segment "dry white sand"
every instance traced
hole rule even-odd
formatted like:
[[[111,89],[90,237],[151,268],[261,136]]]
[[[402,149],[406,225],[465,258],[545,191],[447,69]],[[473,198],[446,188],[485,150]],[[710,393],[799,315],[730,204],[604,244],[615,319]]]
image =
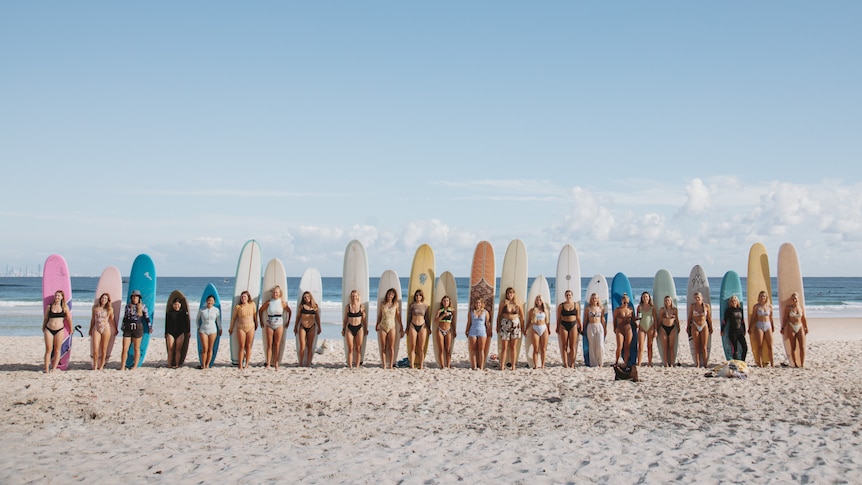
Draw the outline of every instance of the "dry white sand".
[[[286,353],[287,365],[278,371],[255,367],[242,371],[228,365],[228,342],[224,338],[216,369],[198,371],[195,351],[182,369],[166,369],[164,341],[153,340],[144,368],[133,372],[117,371],[117,347],[109,371],[89,371],[87,339],[76,339],[70,371],[42,374],[43,339],[36,337],[0,337],[0,404],[4,416],[0,441],[0,483],[139,482],[221,483],[283,481],[338,483],[562,483],[684,482],[713,483],[858,482],[862,472],[862,430],[860,426],[862,378],[857,370],[862,352],[862,321],[855,319],[819,319],[812,322],[806,369],[754,369],[748,380],[705,378],[703,368],[640,368],[641,382],[614,381],[612,368],[560,368],[556,340],[549,345],[549,369],[479,372],[468,369],[466,343],[461,336],[455,349],[456,370],[437,370],[430,356],[427,370],[379,370],[376,340],[369,342],[365,369],[346,370],[340,341],[331,353],[315,356],[315,368],[296,368],[292,338]],[[714,335],[712,362],[719,363],[720,341]],[[256,339],[254,361],[263,361],[260,340]],[[606,345],[605,360],[613,359],[614,344]],[[680,347],[681,360],[691,362],[687,348]],[[783,345],[776,343],[776,356],[783,356]]]

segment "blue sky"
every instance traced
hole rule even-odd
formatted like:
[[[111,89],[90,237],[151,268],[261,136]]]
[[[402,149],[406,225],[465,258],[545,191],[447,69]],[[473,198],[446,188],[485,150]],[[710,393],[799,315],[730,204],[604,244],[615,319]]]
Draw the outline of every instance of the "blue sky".
[[[372,276],[391,268],[406,276],[416,247],[427,242],[436,252],[438,270],[466,276],[476,243],[491,240],[500,266],[507,243],[517,237],[527,244],[531,274],[553,274],[560,248],[570,242],[578,250],[583,274],[650,276],[662,267],[681,277],[698,263],[713,277],[732,269],[744,273],[750,244],[763,241],[774,261],[781,242],[796,244],[804,274],[812,276],[862,276],[862,135],[862,5],[857,2],[273,2],[0,2],[0,160],[4,169],[0,199],[0,267],[36,267],[51,253],[63,254],[75,274],[98,275],[109,264],[127,272],[136,254],[151,253],[161,275],[232,275],[243,242],[259,239],[265,258],[279,257],[292,277],[315,265],[326,276],[340,276],[344,248],[355,237],[367,246]]]

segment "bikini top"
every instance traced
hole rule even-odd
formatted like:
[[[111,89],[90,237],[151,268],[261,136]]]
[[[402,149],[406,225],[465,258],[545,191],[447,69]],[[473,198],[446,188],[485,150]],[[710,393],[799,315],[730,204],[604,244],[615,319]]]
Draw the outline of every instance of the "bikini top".
[[[602,316],[602,312],[600,311],[594,312],[596,311],[591,310],[588,312],[588,316],[592,318],[597,318]]]
[[[700,312],[696,310],[692,309],[692,315],[693,317],[697,317],[704,316],[705,314],[705,312]]]
[[[567,310],[564,308],[561,309],[560,315],[566,317],[577,316],[578,311],[576,306],[571,310]]]
[[[52,319],[55,318],[65,318],[66,314],[65,310],[64,310],[60,312],[53,312],[51,308],[49,306],[48,313],[48,318]]]
[[[453,314],[451,308],[442,308],[438,311],[442,318],[440,318],[442,322],[451,322],[453,318]]]
[[[801,312],[796,312],[792,310],[790,310],[789,313],[789,317],[798,318],[799,318],[803,315],[802,314]]]
[[[761,307],[757,309],[757,315],[760,316],[769,316],[770,312],[768,309]]]
[[[300,310],[300,313],[306,315],[313,315],[317,313],[318,312],[314,309],[308,309],[303,305]]]
[[[546,319],[546,315],[545,312],[537,312],[535,316],[536,320],[539,321],[543,321]]]
[[[350,306],[348,306],[347,309],[347,317],[352,318],[358,318],[362,317],[362,310],[361,305],[358,312],[353,312],[350,310]]]

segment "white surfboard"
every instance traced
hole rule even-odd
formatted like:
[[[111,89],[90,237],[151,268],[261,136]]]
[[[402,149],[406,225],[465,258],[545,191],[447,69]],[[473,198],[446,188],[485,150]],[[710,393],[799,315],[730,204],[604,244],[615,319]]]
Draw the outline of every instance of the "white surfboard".
[[[246,242],[242,249],[238,260],[231,311],[231,319],[228,323],[228,329],[235,313],[235,308],[240,302],[240,296],[243,291],[248,291],[256,305],[259,305],[261,286],[261,253],[259,244],[253,239]],[[230,345],[231,361],[233,365],[239,365],[239,350],[238,331],[235,329],[230,339]]]
[[[277,258],[271,258],[265,267],[262,286],[262,292],[258,307],[262,307],[265,303],[270,301],[273,297],[273,290],[276,285],[281,288],[283,301],[287,302],[289,297],[287,286],[287,280],[285,268],[282,262]],[[286,314],[284,314],[283,319],[284,323],[283,330],[278,352],[278,361],[279,365],[283,364],[284,349],[288,333],[287,328],[290,323]],[[266,338],[266,322],[264,318],[261,322],[261,335],[264,351],[264,357],[268,354],[269,343]]]
[[[450,305],[454,310],[452,324],[452,328],[457,330],[457,307],[458,303],[457,286],[455,279],[452,273],[448,271],[444,271],[438,278],[434,293],[435,298],[431,307],[432,330],[431,334],[432,350],[438,367],[443,367],[438,355],[436,345],[437,327],[436,316],[441,307],[441,301],[444,295],[450,297]],[[455,339],[458,334],[453,334],[452,345],[454,349]]]
[[[597,356],[592,355],[589,349],[590,340],[587,335],[587,321],[583,322],[585,329],[583,342],[585,365],[594,366],[603,363],[603,356],[605,341],[608,335],[614,333],[609,330],[613,328],[612,317],[610,313],[609,288],[606,278],[600,274],[596,274],[591,279],[585,291],[585,301],[582,308],[586,308],[589,304],[589,299],[594,292],[597,295],[603,307],[607,328],[608,331],[598,341],[598,348],[601,354]]]
[[[403,326],[404,321],[402,291],[401,282],[396,272],[390,269],[385,271],[380,277],[378,287],[377,310],[377,319],[375,322],[379,320],[381,310],[387,293],[389,289],[395,289],[396,293],[395,301],[399,306],[399,314],[400,312]],[[395,338],[393,357],[393,365],[397,362],[401,338],[400,334]],[[395,329],[396,333],[399,330]]]
[[[565,292],[568,290],[572,291],[574,300],[578,305],[578,311],[581,308],[580,303],[582,297],[581,292],[581,277],[579,261],[575,248],[570,244],[566,244],[562,249],[559,255],[557,265],[555,283],[555,304],[559,305],[565,301]],[[559,339],[560,352],[561,358],[566,354],[565,343]],[[577,360],[577,353],[578,343],[576,340],[574,360]],[[560,322],[555,322],[558,326]]]
[[[548,310],[546,312],[546,327],[545,332],[551,332],[551,320],[550,289],[546,278],[540,274],[534,280],[530,287],[525,307],[525,318],[529,318],[529,313],[535,306],[535,298],[541,294],[543,302]],[[526,344],[524,347],[526,360],[531,368],[535,368],[536,364],[533,358],[532,330],[528,322],[525,336]],[[546,353],[546,364],[547,362],[547,349],[545,349]]]
[[[306,291],[310,292],[315,302],[319,307],[322,301],[322,278],[320,272],[315,268],[307,268],[303,274],[300,281],[296,305],[294,309],[295,315],[299,315],[301,308],[302,296]],[[301,362],[299,334],[295,332],[296,349],[297,357],[297,362]],[[314,333],[314,341],[311,348],[313,350],[317,348],[317,342],[318,338],[317,329],[313,329]],[[312,361],[315,353],[312,350]]]
[[[341,311],[342,323],[345,309],[350,302],[350,293],[354,290],[358,291],[360,298],[360,303],[367,315],[369,307],[369,295],[370,287],[367,254],[363,244],[357,240],[352,240],[347,245],[344,258],[342,282],[342,306]],[[360,365],[365,362],[365,353],[368,339],[366,334],[362,341]],[[343,339],[346,364],[348,353],[347,340],[346,335]]]
[[[710,301],[710,288],[705,270],[699,265],[695,265],[692,269],[689,276],[687,287],[686,299],[687,309],[694,303],[694,293],[699,292],[702,294],[705,305],[710,307],[709,311],[713,326],[714,331],[716,329],[716,325],[720,323],[720,317],[717,321],[713,314]],[[695,353],[693,336],[688,336],[689,346],[693,363]],[[711,353],[712,339],[712,334],[709,335],[707,346],[707,364]],[[686,326],[691,322],[686,321]]]
[[[505,254],[501,273],[500,290],[497,309],[499,318],[500,304],[505,301],[507,288],[514,288],[518,302],[525,308],[524,304],[527,296],[528,266],[527,251],[524,243],[519,239],[514,239],[508,246]],[[508,362],[502,362],[502,341],[498,333],[498,355],[501,360],[501,368],[508,364],[517,365],[523,338],[517,339],[515,353]]]

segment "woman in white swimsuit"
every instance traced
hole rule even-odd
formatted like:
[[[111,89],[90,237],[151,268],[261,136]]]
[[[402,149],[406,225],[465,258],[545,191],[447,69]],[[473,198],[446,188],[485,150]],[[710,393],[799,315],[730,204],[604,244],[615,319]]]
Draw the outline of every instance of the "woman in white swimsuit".
[[[265,324],[264,329],[264,338],[266,339],[265,352],[265,367],[278,370],[279,364],[279,356],[281,352],[280,348],[283,334],[290,322],[292,312],[287,302],[284,298],[282,289],[277,285],[271,290],[272,298],[262,304],[258,312],[259,321]]]
[[[527,318],[528,324],[532,330],[529,334],[532,343],[533,361],[536,368],[545,369],[546,350],[550,333],[549,328],[550,305],[545,303],[541,295],[535,296],[534,306],[530,310]]]
[[[712,333],[711,309],[709,303],[703,302],[703,296],[699,291],[694,294],[694,302],[688,307],[687,330],[688,335],[694,340],[694,353],[693,358],[695,367],[707,367],[707,351],[708,341]]]
[[[782,321],[782,327],[781,332],[789,339],[791,346],[791,355],[793,365],[800,368],[804,367],[806,338],[808,331],[807,320],[804,309],[799,300],[799,294],[795,292],[790,295],[791,304],[786,306]],[[797,350],[799,355],[797,360]]]
[[[755,353],[756,358],[759,354],[759,361],[754,362],[760,367],[773,366],[773,339],[774,325],[772,308],[766,291],[761,291],[758,296],[758,303],[753,306],[749,321],[752,322],[749,329],[752,348],[760,351]]]

